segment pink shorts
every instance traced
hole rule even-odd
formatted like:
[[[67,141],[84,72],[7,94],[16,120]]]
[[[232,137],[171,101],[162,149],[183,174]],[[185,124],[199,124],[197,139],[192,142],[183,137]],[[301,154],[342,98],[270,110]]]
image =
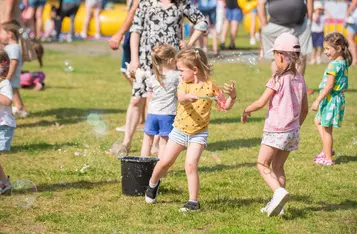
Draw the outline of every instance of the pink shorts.
[[[266,145],[282,150],[289,151],[293,151],[298,149],[300,140],[299,133],[299,128],[295,129],[288,132],[264,132],[262,140],[262,144]]]

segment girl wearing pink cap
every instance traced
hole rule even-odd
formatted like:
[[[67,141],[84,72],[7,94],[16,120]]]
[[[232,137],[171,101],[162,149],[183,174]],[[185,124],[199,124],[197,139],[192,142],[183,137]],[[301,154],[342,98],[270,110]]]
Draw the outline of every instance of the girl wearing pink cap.
[[[300,55],[300,45],[298,39],[290,33],[282,33],[275,41],[272,51],[274,54],[274,59],[277,70],[273,76],[269,79],[264,92],[259,99],[254,102],[245,109],[241,117],[241,123],[246,123],[248,117],[253,112],[263,108],[269,101],[269,106],[263,131],[264,131],[260,150],[257,161],[257,167],[262,177],[274,193],[273,197],[267,205],[261,209],[261,213],[266,213],[270,216],[275,216],[283,213],[283,207],[289,198],[289,194],[285,188],[286,182],[284,168],[284,164],[290,152],[298,149],[299,143],[299,130],[307,115],[308,109],[307,91],[304,77],[297,71],[295,66],[299,59]]]

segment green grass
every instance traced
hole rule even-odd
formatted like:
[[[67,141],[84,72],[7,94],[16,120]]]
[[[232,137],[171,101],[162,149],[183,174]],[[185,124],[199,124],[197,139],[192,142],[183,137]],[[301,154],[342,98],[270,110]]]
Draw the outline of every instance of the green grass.
[[[313,123],[314,113],[309,113],[301,132],[301,145],[298,151],[291,153],[286,163],[287,187],[292,196],[283,217],[268,218],[259,211],[269,200],[272,194],[256,170],[255,163],[259,148],[266,109],[255,113],[246,125],[240,124],[240,115],[244,107],[260,96],[270,75],[269,64],[259,64],[260,73],[253,71],[243,64],[215,64],[213,79],[219,84],[232,79],[236,80],[239,100],[231,111],[222,113],[212,110],[208,147],[202,155],[199,172],[201,181],[200,200],[202,208],[201,212],[184,215],[177,211],[188,199],[183,152],[162,184],[157,205],[147,205],[142,197],[131,197],[122,195],[120,161],[103,153],[115,139],[123,139],[123,134],[115,131],[115,127],[123,125],[131,91],[128,84],[120,75],[120,60],[109,55],[86,56],[77,49],[76,53],[48,50],[45,58],[46,90],[42,92],[27,90],[22,91],[24,101],[31,113],[30,118],[18,119],[11,154],[0,156],[1,163],[13,182],[22,179],[32,180],[37,186],[38,193],[26,195],[16,193],[0,197],[0,232],[5,233],[357,233],[357,145],[352,145],[353,137],[357,137],[357,103],[356,68],[350,68],[350,89],[346,93],[346,114],[342,129],[334,129],[334,134],[337,165],[331,168],[313,165],[312,159],[321,149],[321,143]],[[85,120],[90,111],[98,111],[108,128],[106,136],[97,136]],[[317,88],[326,65],[308,66],[306,77],[309,88]],[[138,155],[141,146],[142,132],[137,132],[134,138],[131,155]],[[71,60],[75,69],[73,73],[64,73],[62,64],[66,60]],[[18,206],[27,195],[35,201],[28,209]],[[26,64],[25,69],[38,70],[37,63]],[[79,171],[85,163],[89,166],[84,174]],[[212,156],[214,152],[222,159],[220,164]],[[315,98],[315,94],[309,97],[310,105]]]

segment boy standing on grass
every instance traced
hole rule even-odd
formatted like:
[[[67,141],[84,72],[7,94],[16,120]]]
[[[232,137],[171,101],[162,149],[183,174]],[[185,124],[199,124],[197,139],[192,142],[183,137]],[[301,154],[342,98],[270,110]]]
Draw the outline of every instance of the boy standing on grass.
[[[5,45],[4,49],[8,55],[10,59],[10,65],[8,74],[6,79],[10,80],[13,91],[14,100],[13,114],[22,117],[27,117],[28,113],[22,101],[19,90],[20,88],[20,79],[22,63],[21,47],[18,43],[19,35],[18,31],[20,27],[17,21],[12,20],[2,24],[3,32],[2,30],[1,41]]]

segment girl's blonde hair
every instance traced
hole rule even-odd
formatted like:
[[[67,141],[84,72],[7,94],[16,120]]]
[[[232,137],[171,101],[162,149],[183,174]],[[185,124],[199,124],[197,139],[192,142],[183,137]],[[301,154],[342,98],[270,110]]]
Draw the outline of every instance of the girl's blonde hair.
[[[158,81],[161,83],[161,81],[164,77],[164,75],[162,72],[161,66],[166,65],[170,62],[170,59],[175,59],[177,51],[176,50],[173,46],[167,44],[164,44],[156,46],[152,49],[152,62],[154,71]]]
[[[0,49],[0,63],[1,67],[3,70],[0,74],[0,81],[5,80],[8,74],[10,65],[10,60],[8,55],[4,50]]]
[[[337,32],[333,32],[328,34],[327,34],[324,39],[324,42],[328,43],[329,45],[335,49],[339,46],[341,47],[342,56],[347,63],[349,67],[350,66],[352,62],[352,55],[349,49],[348,50],[349,44],[347,40],[341,33]]]
[[[2,22],[2,26],[3,30],[7,32],[11,32],[14,36],[16,39],[17,42],[19,39],[19,30],[21,26],[18,22],[19,21],[13,20],[9,20],[11,21],[7,21],[3,23]]]
[[[284,56],[284,60],[288,62],[288,66],[283,70],[281,71],[277,70],[273,76],[274,80],[277,82],[278,82],[280,77],[285,73],[288,72],[293,72],[295,76],[296,74],[296,64],[300,63],[300,52],[281,51],[275,51],[273,52],[281,54]]]
[[[204,79],[209,79],[212,73],[212,67],[213,66],[208,63],[208,59],[205,53],[201,49],[197,48],[193,49],[185,49],[180,51],[176,57],[177,62],[178,60],[182,61],[184,65],[193,70],[195,66],[196,68],[197,66],[199,73],[200,73],[206,78]]]

